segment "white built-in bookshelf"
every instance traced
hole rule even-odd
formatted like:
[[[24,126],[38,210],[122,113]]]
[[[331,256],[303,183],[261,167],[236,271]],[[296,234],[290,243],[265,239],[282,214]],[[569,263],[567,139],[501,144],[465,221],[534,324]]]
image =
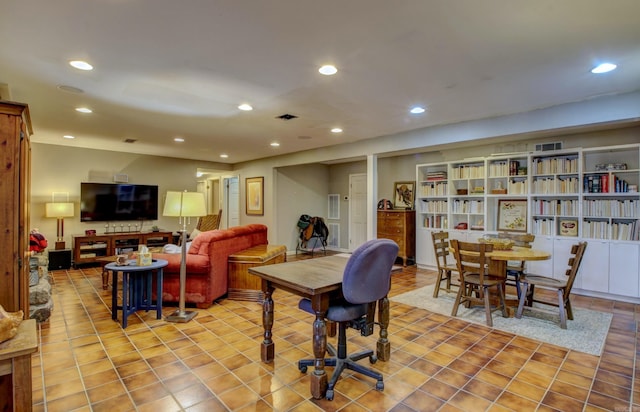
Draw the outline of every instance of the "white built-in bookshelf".
[[[497,233],[506,222],[498,210],[508,204],[518,205],[523,211],[525,223],[519,230],[536,234],[536,246],[554,252],[551,262],[531,263],[533,267],[550,271],[561,279],[566,268],[566,256],[563,251],[569,244],[582,240],[589,242],[585,258],[591,267],[580,269],[585,273],[578,282],[584,291],[593,291],[640,298],[640,192],[640,144],[537,152],[515,153],[438,163],[416,165],[417,264],[431,265],[433,252],[430,240],[430,231],[449,230],[452,238],[473,240],[485,235]]]

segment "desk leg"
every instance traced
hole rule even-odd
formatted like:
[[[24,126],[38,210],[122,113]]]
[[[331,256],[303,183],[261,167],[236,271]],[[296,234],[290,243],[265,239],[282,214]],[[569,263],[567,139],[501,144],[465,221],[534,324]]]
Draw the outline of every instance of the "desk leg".
[[[389,301],[386,296],[378,301],[378,316],[380,327],[379,338],[377,342],[377,353],[376,355],[379,360],[386,361],[390,360],[390,343],[388,339],[389,311]]]
[[[263,309],[263,318],[264,338],[261,347],[261,360],[266,363],[271,363],[274,359],[274,343],[272,339],[272,330],[274,318],[273,316],[274,304],[272,297],[274,289],[271,285],[265,285],[263,280],[263,290],[264,294]]]
[[[310,376],[310,386],[311,394],[314,399],[321,399],[325,397],[328,384],[328,377],[325,368],[325,357],[327,345],[327,326],[325,318],[327,312],[329,299],[327,294],[312,296],[312,307],[316,315],[313,325],[313,349],[315,361],[315,369]]]

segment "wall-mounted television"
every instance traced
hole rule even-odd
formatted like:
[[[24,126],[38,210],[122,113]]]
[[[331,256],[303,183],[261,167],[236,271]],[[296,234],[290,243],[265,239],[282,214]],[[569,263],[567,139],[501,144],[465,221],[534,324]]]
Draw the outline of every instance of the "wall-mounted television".
[[[81,200],[80,205],[82,222],[96,222],[143,220],[156,220],[158,216],[158,186],[150,185],[99,183],[93,183],[81,182]]]

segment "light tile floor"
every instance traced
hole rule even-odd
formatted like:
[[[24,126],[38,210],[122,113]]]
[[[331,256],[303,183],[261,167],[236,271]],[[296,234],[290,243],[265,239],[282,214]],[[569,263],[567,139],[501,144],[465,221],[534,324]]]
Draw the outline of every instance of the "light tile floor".
[[[271,411],[581,411],[630,411],[640,407],[636,363],[637,345],[637,305],[607,300],[573,296],[574,306],[612,312],[614,316],[603,355],[598,357],[564,349],[400,304],[392,303],[389,336],[392,347],[391,361],[374,364],[385,376],[385,392],[375,391],[375,381],[346,372],[337,385],[333,402],[310,398],[308,375],[298,372],[296,360],[311,356],[311,317],[297,309],[298,297],[277,290],[274,296],[276,303],[274,334],[276,358],[272,365],[260,362],[260,344],[262,340],[261,307],[258,303],[222,299],[188,323],[170,323],[156,319],[153,312],[139,312],[129,318],[129,326],[124,330],[111,317],[110,291],[102,290],[99,268],[75,270],[53,272],[54,310],[51,319],[40,326],[41,350],[33,356],[33,395],[35,411]],[[434,282],[435,273],[410,267],[393,275],[391,295],[399,294]],[[350,332],[349,351],[375,346],[375,335],[366,338]],[[164,314],[172,313],[176,308],[167,306]]]

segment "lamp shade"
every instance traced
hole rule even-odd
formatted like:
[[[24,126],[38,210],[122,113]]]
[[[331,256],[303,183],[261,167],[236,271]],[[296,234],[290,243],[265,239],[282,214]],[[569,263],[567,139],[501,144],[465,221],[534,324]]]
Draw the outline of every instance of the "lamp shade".
[[[204,194],[197,192],[185,192],[168,191],[166,195],[165,203],[163,212],[163,216],[172,217],[197,217],[206,215],[206,208]]]
[[[56,202],[54,203],[46,203],[45,208],[46,206],[45,213],[46,217],[51,218],[55,218],[74,217],[74,204],[70,202]]]

